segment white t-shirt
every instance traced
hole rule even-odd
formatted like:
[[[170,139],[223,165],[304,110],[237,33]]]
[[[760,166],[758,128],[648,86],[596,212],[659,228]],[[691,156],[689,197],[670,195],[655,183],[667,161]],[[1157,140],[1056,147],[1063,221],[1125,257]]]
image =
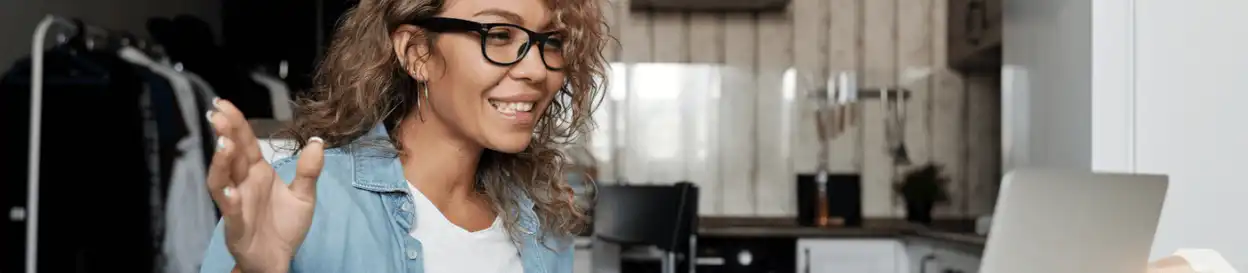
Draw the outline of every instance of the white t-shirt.
[[[496,218],[491,226],[483,230],[471,232],[450,222],[433,203],[409,182],[409,186],[415,205],[416,220],[410,235],[420,241],[423,247],[424,261],[424,273],[453,273],[462,272],[485,273],[522,273],[523,269],[518,250],[511,240],[500,218]]]

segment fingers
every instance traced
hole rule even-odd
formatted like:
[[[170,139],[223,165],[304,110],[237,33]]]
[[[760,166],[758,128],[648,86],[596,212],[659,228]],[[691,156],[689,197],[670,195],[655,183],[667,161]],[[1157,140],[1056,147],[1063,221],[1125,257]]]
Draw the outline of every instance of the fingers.
[[[260,150],[258,141],[245,117],[241,111],[229,101],[222,99],[214,99],[213,104],[217,112],[221,114],[226,122],[222,125],[227,125],[223,128],[218,128],[218,134],[224,134],[228,133],[230,138],[237,142],[240,154],[250,163],[254,163],[264,159]],[[225,129],[226,132],[221,132],[221,129]]]
[[[251,130],[246,121],[239,118],[233,118],[230,116],[236,116],[241,117],[241,113],[230,102],[220,99],[213,99],[214,110],[208,111],[207,117],[213,128],[219,136],[223,136],[231,140],[235,144],[234,153],[238,155],[230,163],[231,169],[231,178],[235,181],[244,181],[248,173],[247,169],[251,165],[263,159],[257,146],[257,142],[250,132]]]
[[[232,177],[233,168],[232,163],[236,156],[234,144],[229,138],[222,136],[217,138],[216,150],[211,163],[207,178],[209,191],[211,196],[216,203],[222,214],[223,219],[227,223],[225,226],[227,234],[240,234],[236,231],[242,228],[241,218],[242,212],[240,197],[236,185]]]
[[[324,158],[324,141],[318,137],[312,137],[304,148],[299,153],[299,157],[297,163],[295,176],[290,187],[295,196],[303,200],[311,202],[315,200],[315,194],[316,182],[322,170]]]

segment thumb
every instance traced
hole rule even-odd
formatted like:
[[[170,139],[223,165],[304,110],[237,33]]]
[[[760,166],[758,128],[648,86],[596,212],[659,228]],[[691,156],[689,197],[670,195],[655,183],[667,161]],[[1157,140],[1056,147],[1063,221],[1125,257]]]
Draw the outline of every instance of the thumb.
[[[299,153],[299,157],[297,163],[295,176],[290,187],[297,198],[310,202],[315,200],[315,193],[316,183],[323,167],[324,155],[324,140],[318,137],[312,137],[305,146]]]

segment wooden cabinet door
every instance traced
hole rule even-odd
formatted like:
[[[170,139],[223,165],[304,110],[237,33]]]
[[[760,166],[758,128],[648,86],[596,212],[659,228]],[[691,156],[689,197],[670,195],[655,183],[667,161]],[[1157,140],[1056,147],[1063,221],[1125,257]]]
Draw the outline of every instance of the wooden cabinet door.
[[[980,43],[979,50],[987,50],[992,47],[1001,45],[1002,41],[1003,19],[1002,0],[977,0],[983,4],[983,15],[982,28],[982,33],[980,37]]]
[[[1002,7],[1001,0],[948,0],[947,54],[949,66],[961,71],[999,71],[1001,59],[1002,29]]]
[[[956,63],[967,56],[974,48],[967,43],[969,33],[967,21],[968,14],[967,5],[970,0],[948,0],[947,33],[947,57],[951,67],[956,67]]]

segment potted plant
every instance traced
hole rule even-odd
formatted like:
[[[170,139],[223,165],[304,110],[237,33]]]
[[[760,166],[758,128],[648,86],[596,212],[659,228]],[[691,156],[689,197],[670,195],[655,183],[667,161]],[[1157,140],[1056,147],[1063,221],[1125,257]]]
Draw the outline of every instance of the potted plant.
[[[934,163],[929,163],[906,172],[894,186],[894,190],[901,195],[906,207],[906,221],[927,225],[932,223],[932,212],[935,206],[950,201],[945,188],[949,180],[943,173],[943,167]]]

